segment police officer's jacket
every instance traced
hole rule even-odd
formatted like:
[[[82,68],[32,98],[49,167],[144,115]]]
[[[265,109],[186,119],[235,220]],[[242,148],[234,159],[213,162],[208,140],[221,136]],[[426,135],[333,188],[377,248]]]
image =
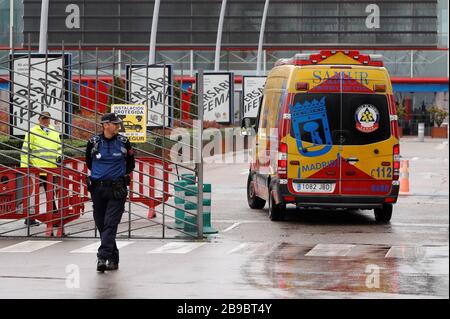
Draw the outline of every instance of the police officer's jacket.
[[[133,171],[135,166],[134,152],[133,152],[130,141],[125,137],[120,135],[116,135],[110,139],[106,138],[103,134],[92,136],[88,143],[86,149],[86,162],[88,167],[91,171],[91,176],[92,180],[112,181],[116,180]]]
[[[27,167],[29,164],[36,167],[51,168],[57,167],[57,158],[62,154],[60,135],[52,125],[47,128],[36,124],[25,136],[21,156],[21,167]],[[30,154],[30,158],[28,160],[28,154]]]

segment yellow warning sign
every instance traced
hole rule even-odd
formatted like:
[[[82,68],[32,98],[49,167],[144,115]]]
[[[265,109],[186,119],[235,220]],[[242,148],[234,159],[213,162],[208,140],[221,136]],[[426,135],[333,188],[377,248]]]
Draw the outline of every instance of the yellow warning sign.
[[[146,132],[147,114],[147,110],[145,105],[119,104],[111,104],[111,112],[114,112],[122,120],[121,125],[119,132],[120,134],[125,136],[133,143],[146,143]]]

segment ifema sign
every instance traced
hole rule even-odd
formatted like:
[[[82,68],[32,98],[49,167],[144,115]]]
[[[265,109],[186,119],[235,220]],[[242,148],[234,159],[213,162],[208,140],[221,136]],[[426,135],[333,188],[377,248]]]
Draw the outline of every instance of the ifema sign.
[[[146,143],[146,131],[147,113],[147,109],[145,105],[135,104],[112,104],[111,107],[111,112],[114,112],[122,121],[120,125],[121,126],[119,132],[121,135],[125,136],[133,143]]]

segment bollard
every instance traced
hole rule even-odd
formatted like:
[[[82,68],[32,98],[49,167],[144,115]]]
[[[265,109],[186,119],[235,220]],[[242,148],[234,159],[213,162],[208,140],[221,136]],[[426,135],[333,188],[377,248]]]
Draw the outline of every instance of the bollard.
[[[211,200],[207,199],[203,199],[203,233],[206,234],[211,234],[218,233],[218,231],[212,227],[211,222]]]
[[[418,123],[418,141],[420,142],[424,142],[424,133],[425,129],[424,127],[424,123]]]
[[[183,229],[185,224],[184,222],[185,218],[185,214],[184,210],[175,209],[175,220],[174,227],[178,229]]]
[[[180,198],[184,200],[185,188],[187,186],[187,182],[185,181],[178,181],[174,182],[174,190],[175,198]]]
[[[204,184],[203,187],[203,198],[206,199],[211,200],[211,195],[212,189],[211,184]]]
[[[185,205],[185,210],[191,214],[185,214],[184,222],[184,232],[194,234],[197,232],[197,225],[196,227],[197,220],[197,216],[191,215],[197,213],[197,204],[187,203]],[[212,234],[219,232],[211,226],[211,202],[208,200],[204,200],[203,203],[204,210],[203,215],[203,234]]]
[[[196,183],[196,179],[194,174],[190,174],[188,173],[186,174],[182,174],[181,177],[182,181],[184,181],[189,185],[195,185]]]
[[[184,217],[185,215],[183,209],[184,209],[185,199],[185,188],[188,184],[184,181],[177,181],[175,182],[174,183],[174,202],[176,207],[175,212],[175,220],[174,227],[180,229],[184,228]]]
[[[185,198],[185,203],[193,203],[197,204],[197,200],[198,192],[197,186],[193,185],[188,185],[187,187],[186,185]]]
[[[192,214],[185,214],[184,221],[185,221],[184,226],[184,232],[189,233],[197,233],[197,216],[195,215],[197,212],[197,205],[193,203],[185,203],[184,209],[188,212]]]
[[[400,172],[400,192],[399,190],[400,195],[407,195],[410,193],[409,180],[409,161],[407,160],[403,160]]]
[[[185,214],[183,209],[184,209],[185,204],[185,200],[178,197],[174,197],[176,198],[174,199],[176,208],[175,211],[175,220],[174,227],[177,228],[183,228],[184,226],[184,222]]]

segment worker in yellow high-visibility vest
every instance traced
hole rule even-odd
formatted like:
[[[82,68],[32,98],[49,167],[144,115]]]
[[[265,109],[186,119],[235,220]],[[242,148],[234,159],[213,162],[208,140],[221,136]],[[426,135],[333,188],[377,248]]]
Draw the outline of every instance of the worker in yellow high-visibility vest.
[[[60,135],[50,123],[50,118],[51,116],[49,112],[42,112],[38,119],[39,124],[33,127],[25,136],[22,148],[20,167],[28,167],[28,165],[41,168],[56,168],[57,164],[61,162],[61,144]],[[47,174],[40,174],[40,186],[43,186],[46,191],[47,189]],[[24,220],[26,225],[35,226],[40,225],[34,218],[29,218]],[[53,200],[53,210],[56,211],[56,205]]]

